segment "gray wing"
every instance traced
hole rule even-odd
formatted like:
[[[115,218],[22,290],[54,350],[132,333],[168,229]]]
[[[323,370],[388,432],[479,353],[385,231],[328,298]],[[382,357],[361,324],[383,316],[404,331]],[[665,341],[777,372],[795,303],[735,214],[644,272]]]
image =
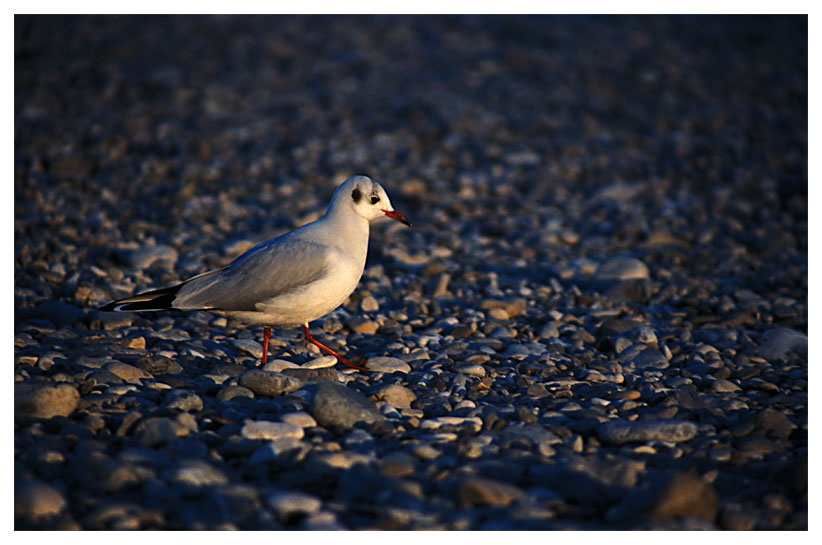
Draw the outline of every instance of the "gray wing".
[[[247,251],[223,269],[208,272],[192,278],[181,287],[173,302],[174,309],[204,309],[234,311],[257,311],[256,304],[299,288],[320,278],[326,273],[329,254],[334,250],[324,245],[285,235],[261,244]]]

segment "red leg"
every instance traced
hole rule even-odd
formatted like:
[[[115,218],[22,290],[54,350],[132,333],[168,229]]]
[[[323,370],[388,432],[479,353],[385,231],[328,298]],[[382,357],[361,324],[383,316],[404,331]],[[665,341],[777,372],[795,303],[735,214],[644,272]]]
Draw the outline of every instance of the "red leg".
[[[307,325],[303,325],[303,330],[307,340],[329,354],[337,358],[339,362],[349,367],[362,371],[367,371],[367,369],[361,366],[352,363],[338,353],[327,347],[315,339],[311,334]]]
[[[263,348],[261,364],[263,366],[267,364],[268,348],[269,340],[271,333],[270,327],[264,327],[264,331]]]

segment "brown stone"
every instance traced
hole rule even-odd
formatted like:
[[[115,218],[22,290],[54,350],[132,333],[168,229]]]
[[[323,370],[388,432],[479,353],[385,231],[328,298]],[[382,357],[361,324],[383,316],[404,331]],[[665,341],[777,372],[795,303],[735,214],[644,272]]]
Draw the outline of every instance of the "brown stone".
[[[693,473],[678,473],[663,483],[646,511],[649,518],[675,518],[684,517],[697,518],[712,523],[716,520],[718,509],[718,501],[712,486]]]

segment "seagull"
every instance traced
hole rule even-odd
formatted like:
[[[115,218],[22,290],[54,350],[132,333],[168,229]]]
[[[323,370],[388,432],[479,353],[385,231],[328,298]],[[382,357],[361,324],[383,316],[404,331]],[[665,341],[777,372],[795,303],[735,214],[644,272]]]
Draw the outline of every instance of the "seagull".
[[[353,176],[341,184],[335,191],[324,215],[317,220],[251,248],[223,268],[202,273],[175,285],[142,293],[112,302],[98,309],[106,312],[178,310],[201,310],[232,318],[249,325],[264,327],[262,365],[266,365],[271,328],[282,329],[301,327],[307,340],[346,366],[362,371],[367,369],[353,363],[315,339],[309,331],[308,324],[339,307],[355,289],[363,273],[367,252],[370,220],[387,216],[410,227],[411,223],[399,212],[395,211],[382,185],[365,176]]]

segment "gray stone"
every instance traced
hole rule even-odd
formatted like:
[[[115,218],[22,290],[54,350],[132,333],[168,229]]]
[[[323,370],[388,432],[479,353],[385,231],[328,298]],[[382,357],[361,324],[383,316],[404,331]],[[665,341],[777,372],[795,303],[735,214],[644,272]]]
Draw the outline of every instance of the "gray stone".
[[[516,501],[525,499],[526,495],[522,489],[513,485],[492,479],[476,477],[469,477],[460,484],[458,491],[458,496],[462,506],[469,507],[506,506],[511,504]]]
[[[257,395],[276,396],[292,392],[298,389],[302,386],[303,382],[297,378],[274,372],[259,370],[255,370],[248,371],[239,377],[239,385],[249,389]]]
[[[59,328],[69,325],[84,317],[85,314],[83,310],[66,302],[54,300],[45,302],[40,304],[33,309],[25,310],[20,314],[23,319],[28,319],[37,318],[47,320],[55,325]]]
[[[734,531],[749,531],[754,529],[760,518],[758,511],[754,508],[746,507],[734,502],[729,502],[723,506],[719,516],[719,523],[723,529]]]
[[[597,334],[600,338],[607,337],[614,337],[640,327],[644,327],[643,322],[628,318],[609,318],[602,323],[597,330]]]
[[[654,348],[647,348],[639,352],[640,353],[628,362],[633,365],[638,369],[663,369],[669,367],[669,362],[659,350]]]
[[[377,301],[374,297],[369,295],[363,298],[360,304],[362,310],[366,312],[371,312],[379,310],[379,305]]]
[[[141,423],[135,431],[140,437],[140,445],[147,447],[156,447],[172,441],[184,432],[169,418],[158,417],[151,418]]]
[[[109,500],[102,500],[101,505],[84,518],[83,523],[84,528],[99,530],[111,529],[118,530],[135,530],[140,529],[140,520],[145,515],[145,510],[134,504],[125,502]]]
[[[134,363],[134,365],[153,375],[179,374],[183,371],[183,367],[175,361],[169,358],[161,356],[152,356],[143,358]]]
[[[54,416],[69,416],[78,406],[80,399],[80,394],[74,386],[65,383],[56,385],[44,384],[15,383],[14,401],[15,405],[15,417],[28,416],[38,418],[50,418]]]
[[[539,328],[537,333],[537,337],[541,339],[554,338],[558,338],[560,334],[558,329],[556,325],[552,323],[547,323]]]
[[[655,331],[653,328],[646,326],[640,326],[638,327],[632,328],[624,332],[621,336],[629,339],[634,342],[641,343],[651,347],[658,347],[658,339]]]
[[[141,379],[152,378],[151,374],[141,368],[125,363],[118,361],[113,361],[104,365],[103,369],[130,383],[139,384]]]
[[[317,425],[316,420],[311,415],[306,412],[300,411],[291,413],[287,413],[280,416],[282,422],[305,428],[313,427]]]
[[[786,328],[777,328],[766,331],[762,336],[762,342],[760,343],[759,350],[760,355],[767,360],[772,362],[782,358],[788,358],[792,353],[802,358],[807,358],[808,354],[808,340],[807,335],[795,330]]]
[[[486,370],[482,365],[469,363],[462,363],[454,366],[454,371],[463,374],[476,377],[484,377],[486,374]]]
[[[754,422],[755,429],[763,433],[768,433],[786,440],[797,427],[785,414],[772,409],[765,409],[756,415]]]
[[[191,390],[183,389],[175,390],[170,391],[166,396],[164,404],[166,408],[182,411],[199,411],[203,409],[203,402],[201,398]]]
[[[118,376],[104,369],[97,369],[85,378],[97,385],[115,385],[124,384],[126,381]]]
[[[357,465],[368,465],[374,462],[374,457],[350,451],[333,451],[331,452],[316,452],[312,454],[311,459],[312,464],[315,463],[320,466],[325,466],[329,468],[347,470]]]
[[[343,374],[336,370],[331,368],[310,369],[298,368],[296,369],[290,368],[282,370],[282,374],[287,376],[296,378],[304,383],[313,382],[320,382],[324,381],[333,382],[339,382],[343,380]]]
[[[27,517],[31,519],[38,519],[58,515],[66,508],[67,503],[64,497],[56,488],[37,480],[24,480],[14,484],[14,511],[15,517]]]
[[[155,245],[153,246],[144,246],[129,252],[128,259],[131,266],[136,269],[147,269],[156,262],[163,262],[167,268],[171,268],[178,258],[178,253],[174,248],[164,245]]]
[[[648,267],[641,261],[635,258],[621,256],[612,258],[602,263],[596,270],[595,277],[600,280],[617,280],[646,279],[650,278]]]
[[[248,354],[256,358],[262,358],[263,349],[262,344],[256,341],[249,339],[236,339],[231,343],[237,350]]]
[[[375,396],[376,399],[385,401],[396,408],[410,408],[412,402],[416,399],[416,395],[408,388],[399,384],[392,384],[382,387],[376,391]]]
[[[501,432],[501,439],[508,442],[518,439],[524,440],[534,444],[539,448],[544,448],[550,445],[563,443],[562,439],[552,432],[538,425],[519,422],[510,424]],[[549,451],[547,448],[544,450]]]
[[[279,491],[271,494],[266,498],[266,502],[277,514],[282,519],[287,519],[295,515],[309,515],[318,512],[322,505],[322,501],[318,498],[314,496],[300,492],[292,491]]]
[[[254,452],[248,460],[254,464],[260,464],[275,461],[282,455],[289,452],[297,450],[307,450],[306,443],[294,437],[282,437],[265,442],[265,444]]]
[[[647,302],[651,295],[652,291],[652,287],[650,281],[646,279],[631,279],[619,281],[607,290],[606,295],[609,299],[619,302]]]
[[[621,502],[609,510],[606,516],[609,521],[619,523],[634,522],[641,520],[658,521],[668,519],[698,519],[712,524],[717,518],[719,503],[712,486],[694,473],[673,472],[658,472],[653,474],[639,487],[632,489]]]
[[[226,402],[238,397],[250,399],[254,399],[254,393],[250,390],[242,386],[232,385],[228,385],[221,388],[216,397],[218,401]]]
[[[170,481],[194,487],[210,486],[227,484],[229,481],[228,477],[221,471],[206,462],[198,460],[185,461],[182,466],[171,472]]]
[[[262,368],[262,370],[274,372],[282,372],[287,369],[298,369],[301,367],[297,364],[286,360],[280,359],[274,359],[267,362]]]
[[[333,356],[322,356],[307,362],[300,366],[303,369],[320,369],[334,367],[337,362],[337,358]]]
[[[712,391],[719,393],[727,393],[740,391],[741,389],[739,386],[728,380],[724,379],[718,379],[713,382],[712,387]]]
[[[678,420],[656,419],[629,421],[617,419],[603,423],[599,427],[599,438],[604,442],[617,445],[634,442],[658,441],[675,442],[687,441],[693,438],[697,432],[697,426],[693,422]]]
[[[251,439],[258,439],[273,440],[288,437],[297,439],[301,439],[304,435],[303,427],[287,423],[264,421],[254,421],[244,425],[242,429],[242,436]]]
[[[411,371],[411,367],[408,364],[397,358],[389,357],[374,357],[368,359],[364,366],[370,371],[379,372],[390,373],[399,371],[406,374]]]
[[[339,431],[349,429],[357,423],[362,422],[369,424],[384,421],[384,418],[373,403],[361,394],[352,389],[335,383],[324,382],[317,385],[311,407],[311,413],[320,425]]]

